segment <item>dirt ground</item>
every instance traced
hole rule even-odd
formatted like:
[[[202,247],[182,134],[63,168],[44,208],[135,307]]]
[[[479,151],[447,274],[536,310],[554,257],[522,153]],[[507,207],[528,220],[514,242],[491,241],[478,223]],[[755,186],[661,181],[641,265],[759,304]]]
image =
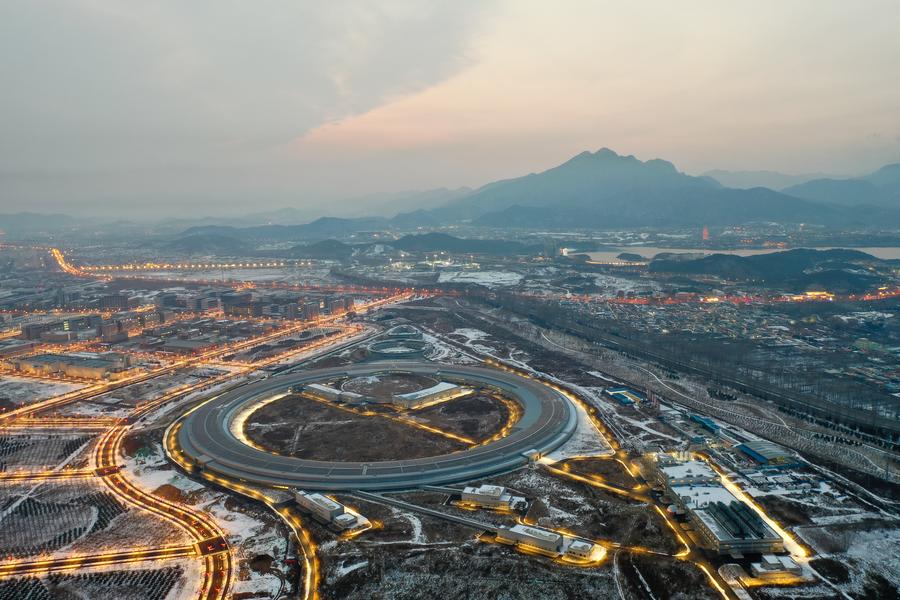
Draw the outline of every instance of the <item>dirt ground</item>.
[[[678,550],[678,544],[667,525],[652,507],[602,490],[584,483],[558,477],[539,467],[530,467],[493,479],[490,483],[505,486],[518,492],[535,502],[534,510],[529,512],[529,519],[535,521],[537,525],[558,529],[562,528],[591,539],[613,541],[629,546],[640,546],[671,554]]]
[[[429,425],[464,436],[479,442],[488,439],[498,432],[505,424],[509,416],[509,410],[502,401],[488,394],[480,393],[475,393],[468,396],[415,411],[411,412],[408,416]]]
[[[265,406],[252,415],[245,428],[246,433],[253,442],[280,454],[312,460],[379,461],[403,458],[419,458],[450,453],[468,448],[462,442],[380,416],[362,416],[319,402],[297,396],[290,396]]]

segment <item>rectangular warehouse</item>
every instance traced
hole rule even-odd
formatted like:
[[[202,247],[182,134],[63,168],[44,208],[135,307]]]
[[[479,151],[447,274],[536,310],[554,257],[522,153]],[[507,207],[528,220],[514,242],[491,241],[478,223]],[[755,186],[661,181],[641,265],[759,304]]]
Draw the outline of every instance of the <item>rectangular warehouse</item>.
[[[422,390],[392,396],[392,402],[409,409],[421,408],[439,403],[459,396],[469,392],[470,390],[445,381],[441,381],[433,386]]]
[[[721,502],[715,502],[691,511],[692,520],[697,530],[708,546],[721,554],[770,553],[784,551],[783,539],[773,530],[747,505],[737,500],[733,500],[728,504]]]
[[[535,550],[543,554],[554,556],[560,555],[563,538],[560,534],[544,529],[522,525],[516,525],[509,528],[500,528],[496,538],[498,542],[516,545]]]
[[[491,485],[482,485],[478,487],[465,487],[461,494],[461,500],[463,503],[481,507],[511,509],[518,507],[519,505],[526,504],[525,498],[511,495],[504,487]]]

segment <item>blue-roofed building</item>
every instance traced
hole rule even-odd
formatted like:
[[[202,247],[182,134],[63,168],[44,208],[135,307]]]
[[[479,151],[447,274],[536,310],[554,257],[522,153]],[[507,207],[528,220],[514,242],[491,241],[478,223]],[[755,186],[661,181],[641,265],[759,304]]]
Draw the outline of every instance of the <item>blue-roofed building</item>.
[[[700,426],[714,434],[717,435],[719,434],[720,428],[718,424],[710,418],[695,414],[690,415],[691,420],[699,424]]]
[[[620,387],[618,388],[608,388],[604,391],[611,399],[615,400],[622,405],[633,405],[640,402],[646,401],[643,395],[626,387]]]
[[[776,444],[762,440],[750,441],[740,444],[735,447],[761,466],[768,467],[788,467],[799,466],[799,462],[796,457]]]

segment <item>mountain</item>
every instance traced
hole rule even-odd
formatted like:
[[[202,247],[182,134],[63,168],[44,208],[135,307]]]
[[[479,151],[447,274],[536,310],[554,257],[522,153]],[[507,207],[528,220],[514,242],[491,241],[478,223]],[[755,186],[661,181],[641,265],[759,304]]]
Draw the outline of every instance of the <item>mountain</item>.
[[[346,236],[361,231],[381,230],[389,224],[388,220],[380,217],[370,217],[351,219],[332,217],[323,217],[309,223],[298,225],[262,225],[240,228],[232,226],[213,225],[187,228],[181,235],[186,236],[201,234],[215,234],[233,237],[243,240],[261,240],[280,241],[303,240],[321,240],[333,237]]]
[[[786,188],[785,193],[805,199],[848,206],[865,205],[900,208],[900,163],[886,166],[871,174],[863,177],[846,179],[818,179]]]
[[[652,260],[648,268],[651,273],[670,273],[688,275],[710,275],[733,281],[744,281],[786,286],[799,291],[817,289],[835,292],[858,292],[870,289],[881,283],[890,271],[890,265],[864,252],[846,249],[817,250],[811,249],[796,249],[787,251],[744,257],[725,254],[714,254],[691,260],[685,260],[679,257],[666,257]]]
[[[445,218],[471,219],[487,213],[504,210],[512,206],[560,206],[595,208],[606,201],[628,193],[647,193],[714,189],[722,187],[712,179],[686,175],[677,171],[671,163],[657,159],[643,162],[632,156],[620,156],[610,149],[604,148],[594,153],[585,151],[558,166],[539,173],[488,184],[465,197],[433,212]]]
[[[353,246],[331,239],[327,239],[307,245],[303,245],[295,246],[287,251],[287,256],[297,258],[326,259],[342,260],[348,258],[353,255],[354,250]]]
[[[829,177],[823,173],[807,174],[788,174],[772,171],[761,170],[755,171],[731,171],[718,169],[705,172],[703,176],[714,179],[725,187],[744,189],[759,187],[764,187],[775,190],[782,190],[787,187],[804,183],[811,180]]]
[[[393,247],[408,252],[445,252],[459,254],[484,254],[501,255],[534,254],[538,253],[542,250],[542,246],[528,245],[514,241],[491,239],[459,238],[441,233],[429,233],[418,235],[407,235],[389,244]]]
[[[765,188],[742,190],[724,188],[716,189],[639,191],[627,192],[605,200],[601,205],[584,207],[576,206],[539,207],[513,206],[501,211],[486,214],[474,219],[475,224],[493,227],[550,228],[556,229],[575,228],[618,228],[651,226],[726,225],[760,221],[840,223],[865,225],[863,221],[838,208],[792,198]]]
[[[229,256],[245,255],[251,250],[247,245],[234,237],[213,233],[197,234],[178,238],[163,245],[163,249],[174,252],[189,254],[195,254]]]
[[[379,193],[348,199],[347,204],[354,207],[355,212],[374,215],[388,215],[392,216],[402,213],[413,211],[433,209],[473,193],[467,186],[454,189],[441,188],[422,191],[407,191],[395,193]]]
[[[20,232],[31,232],[50,231],[72,226],[79,222],[73,217],[65,214],[41,214],[26,212],[11,214],[0,214],[0,228],[8,234]]]
[[[672,163],[658,159],[642,161],[632,156],[622,156],[606,148],[593,153],[585,151],[555,168],[522,177],[491,183],[443,207],[418,215],[441,224],[464,222],[491,227],[515,227],[533,229],[590,229],[616,227],[730,225],[762,221],[864,226],[873,224],[900,223],[900,211],[881,208],[853,210],[795,197],[766,188],[736,189],[723,187],[712,178],[690,176],[678,171]],[[396,217],[412,218],[409,214]]]

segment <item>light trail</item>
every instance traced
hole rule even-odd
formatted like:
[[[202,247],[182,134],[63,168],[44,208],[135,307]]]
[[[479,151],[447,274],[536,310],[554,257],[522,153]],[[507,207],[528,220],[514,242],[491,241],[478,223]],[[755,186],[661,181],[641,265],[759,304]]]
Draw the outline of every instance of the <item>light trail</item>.
[[[71,555],[59,558],[51,558],[33,561],[24,560],[0,563],[0,579],[13,577],[28,576],[38,576],[54,572],[70,571],[93,567],[141,562],[164,560],[197,556],[197,548],[193,545],[127,550],[89,555]]]
[[[9,422],[0,423],[0,429],[57,429],[64,428],[76,430],[97,429],[104,429],[125,423],[123,419],[112,418],[108,417],[57,417],[31,418],[25,417]]]
[[[32,471],[7,471],[0,473],[0,483],[18,482],[40,480],[70,480],[94,477],[98,475],[97,469],[60,469],[58,470]]]
[[[125,502],[140,509],[154,514],[175,525],[184,531],[195,540],[194,544],[202,554],[207,568],[199,596],[203,600],[221,600],[226,599],[234,577],[233,558],[224,534],[215,522],[205,514],[183,507],[144,491],[133,484],[120,471],[116,470],[107,476],[103,477],[103,481],[112,492]],[[95,463],[98,469],[108,469],[117,467],[117,460],[120,455],[122,442],[130,427],[113,427],[102,436],[95,452]],[[216,553],[204,553],[201,546],[211,547]]]

